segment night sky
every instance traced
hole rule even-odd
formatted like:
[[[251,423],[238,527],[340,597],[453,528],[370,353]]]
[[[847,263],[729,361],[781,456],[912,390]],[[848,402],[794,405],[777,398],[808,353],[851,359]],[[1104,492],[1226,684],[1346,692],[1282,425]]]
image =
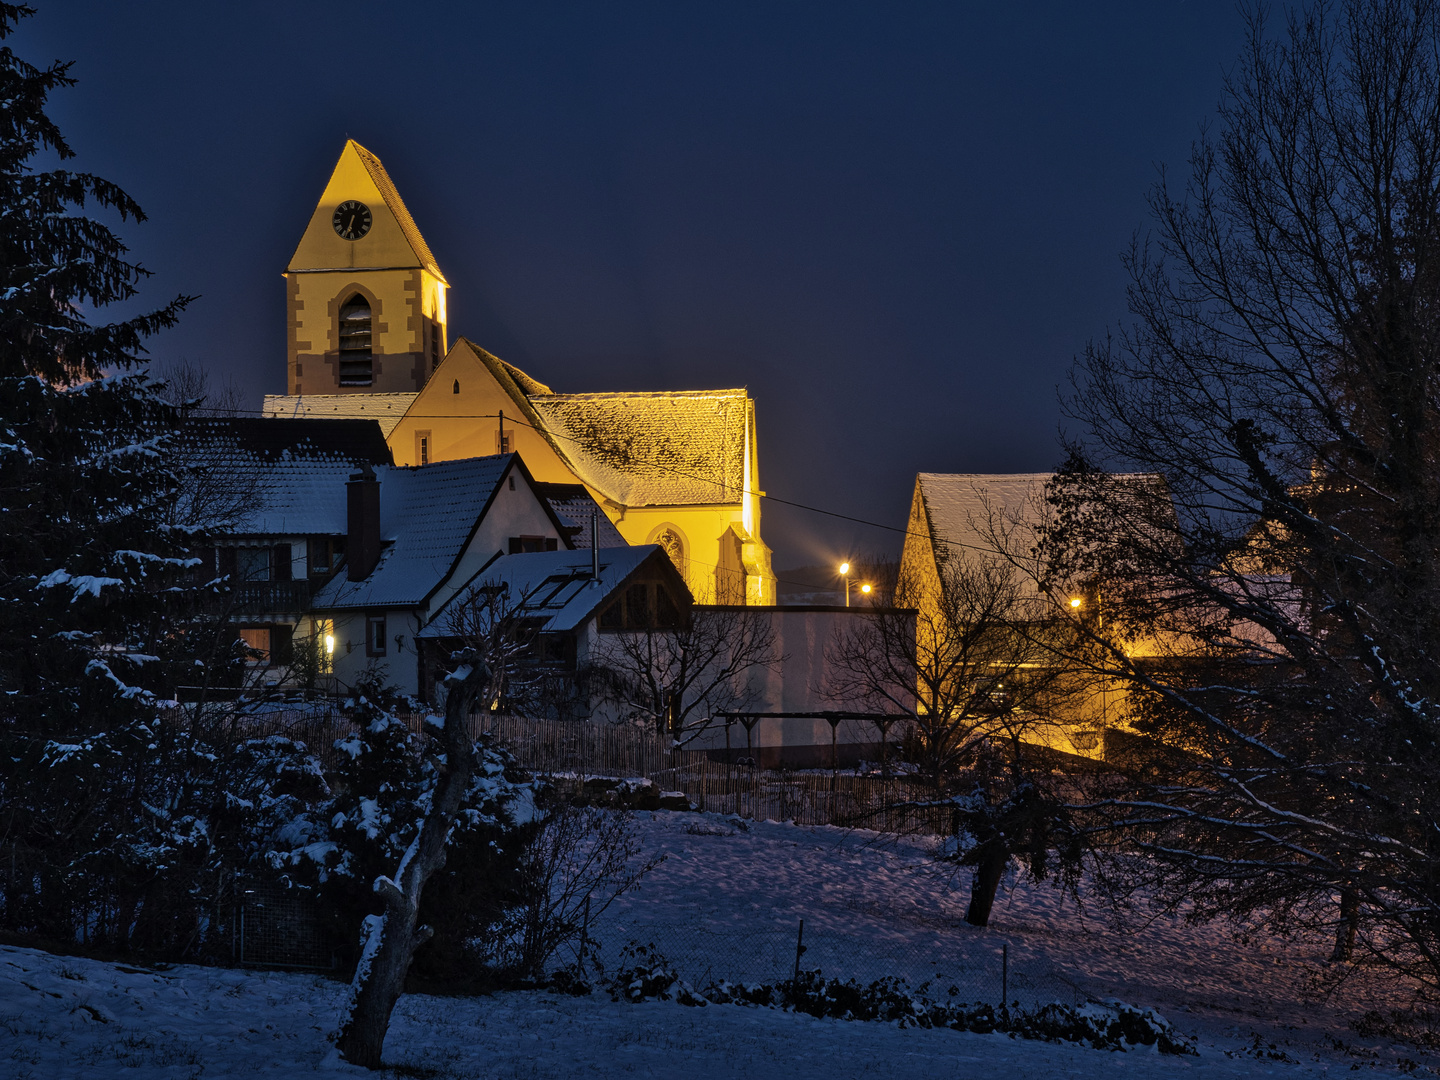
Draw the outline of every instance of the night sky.
[[[347,135],[385,162],[450,283],[450,337],[463,334],[561,391],[748,387],[757,402],[762,485],[771,495],[902,527],[916,472],[1048,470],[1059,459],[1057,390],[1074,355],[1125,314],[1120,251],[1147,222],[1145,200],[1162,164],[1179,170],[1241,44],[1242,20],[1231,3],[633,4],[46,2],[10,44],[31,62],[73,58],[80,85],[53,98],[52,109],[85,168],[122,184],[151,217],[122,234],[153,275],[144,292],[151,307],[180,292],[201,294],[178,328],[153,342],[158,362],[188,358],[241,388],[251,405],[284,387],[283,271]],[[899,546],[899,537],[768,503],[762,527],[778,569]]]

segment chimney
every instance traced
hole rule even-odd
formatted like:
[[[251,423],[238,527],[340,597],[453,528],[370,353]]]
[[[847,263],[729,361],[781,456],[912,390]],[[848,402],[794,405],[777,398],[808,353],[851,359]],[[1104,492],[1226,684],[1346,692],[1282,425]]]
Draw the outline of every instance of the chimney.
[[[380,485],[370,465],[366,463],[347,481],[347,541],[346,550],[348,578],[353,582],[368,577],[377,563],[380,555]]]

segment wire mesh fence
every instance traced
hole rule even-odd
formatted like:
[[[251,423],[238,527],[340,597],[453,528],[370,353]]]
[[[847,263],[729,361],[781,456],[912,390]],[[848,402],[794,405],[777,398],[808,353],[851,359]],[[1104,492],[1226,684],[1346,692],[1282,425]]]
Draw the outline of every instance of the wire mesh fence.
[[[239,966],[328,970],[336,966],[336,943],[322,921],[312,894],[274,882],[240,879],[235,882],[232,927],[232,956]]]

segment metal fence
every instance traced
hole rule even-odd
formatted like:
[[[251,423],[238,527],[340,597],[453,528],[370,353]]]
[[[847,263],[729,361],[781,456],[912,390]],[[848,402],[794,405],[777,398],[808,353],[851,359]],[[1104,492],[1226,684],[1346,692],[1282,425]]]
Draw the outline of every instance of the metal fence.
[[[239,879],[235,882],[232,927],[232,957],[241,966],[327,970],[336,967],[336,943],[321,918],[312,894],[273,882]]]

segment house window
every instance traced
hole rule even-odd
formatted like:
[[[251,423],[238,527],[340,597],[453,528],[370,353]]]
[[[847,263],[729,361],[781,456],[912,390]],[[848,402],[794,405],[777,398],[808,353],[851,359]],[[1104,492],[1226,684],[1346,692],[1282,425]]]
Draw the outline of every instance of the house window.
[[[317,667],[317,674],[331,674],[333,670],[333,664],[336,646],[336,641],[333,621],[326,619],[316,620],[314,624]]]
[[[367,630],[366,645],[366,655],[372,657],[378,657],[385,656],[387,651],[386,632],[386,617],[384,613],[368,615],[366,621]]]
[[[266,547],[244,547],[236,549],[236,575],[241,582],[263,582],[272,580],[272,567],[273,549]]]
[[[370,305],[361,295],[355,294],[340,308],[338,337],[340,386],[367,386],[372,384],[372,322]]]
[[[419,465],[428,465],[430,462],[430,432],[425,431],[416,433],[416,459]]]
[[[260,655],[247,657],[247,662],[259,665],[265,665],[269,663],[271,648],[271,632],[269,627],[248,627],[239,629],[239,634],[247,649]]]
[[[327,575],[341,564],[344,558],[344,537],[315,537],[307,541],[309,560],[309,571],[311,576],[320,576]]]
[[[552,537],[536,536],[509,537],[509,554],[528,553],[558,550],[558,540]]]

